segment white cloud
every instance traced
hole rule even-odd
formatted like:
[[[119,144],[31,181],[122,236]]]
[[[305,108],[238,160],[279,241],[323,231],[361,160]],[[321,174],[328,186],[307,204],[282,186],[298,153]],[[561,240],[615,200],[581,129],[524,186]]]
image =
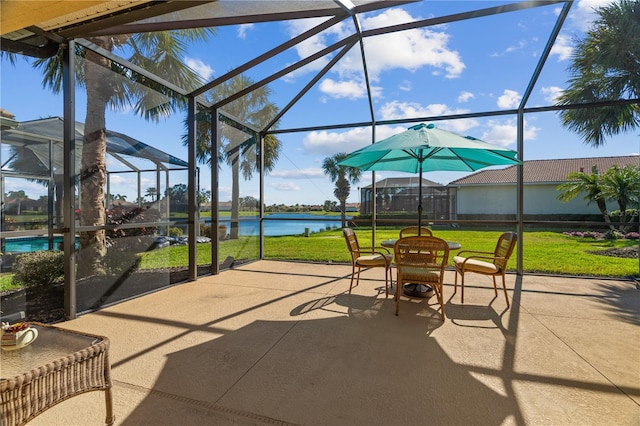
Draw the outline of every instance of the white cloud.
[[[304,140],[303,143],[305,150],[314,155],[333,155],[338,152],[345,152],[349,153],[365,146],[371,144],[371,132],[369,128],[356,128],[343,132],[334,132],[322,131],[310,132]],[[436,123],[438,127],[459,133],[466,134],[469,129],[477,127],[478,123],[472,119],[460,119],[462,120],[440,121]],[[389,137],[407,130],[412,124],[405,124],[396,126],[376,126],[375,131],[376,141],[380,141]]]
[[[255,24],[242,24],[238,26],[238,30],[237,34],[240,39],[245,39],[248,32],[253,29],[254,25]]]
[[[285,182],[280,182],[273,185],[272,186],[275,190],[280,191],[300,191],[301,187],[297,184],[294,182],[289,181]]]
[[[498,107],[502,109],[516,108],[519,104],[522,97],[518,92],[513,90],[505,89],[502,96],[498,97],[497,103]]]
[[[458,108],[451,108],[444,104],[432,104],[424,106],[417,103],[393,101],[385,104],[380,108],[381,119],[385,120],[396,119],[425,117],[463,114],[469,112],[469,110]],[[438,121],[438,126],[456,132],[464,132],[478,125],[477,121],[473,119],[461,119],[455,120]]]
[[[337,81],[327,78],[322,80],[319,86],[320,92],[332,98],[346,98],[352,100],[360,99],[366,97],[367,94],[364,82],[358,79]],[[375,99],[382,97],[382,87],[376,86],[370,84],[371,96]],[[320,101],[325,104],[328,100],[325,98]]]
[[[536,37],[531,37],[530,40],[521,40],[514,44],[508,46],[502,51],[496,52],[489,55],[492,57],[502,57],[516,52],[521,51],[531,44],[535,44],[539,39]],[[517,26],[523,29],[522,24]],[[536,54],[534,51],[533,55],[535,56]],[[529,52],[526,49],[525,52]]]
[[[432,104],[424,106],[415,102],[410,102],[392,101],[384,104],[379,108],[380,115],[382,120],[386,120],[402,118],[414,118],[428,116],[447,115],[454,112],[444,104]]]
[[[337,81],[327,78],[323,79],[319,87],[320,91],[334,98],[347,98],[352,100],[362,98],[366,96],[366,88],[364,85],[353,80],[347,81]]]
[[[307,134],[303,141],[303,146],[306,151],[315,155],[332,155],[338,152],[351,152],[371,142],[371,131],[367,128],[355,128],[344,132],[314,131]],[[379,135],[379,127],[376,127],[376,134]]]
[[[510,53],[515,51],[523,49],[527,44],[528,43],[524,40],[520,40],[517,45],[513,45],[506,48],[506,53]]]
[[[515,119],[511,119],[507,120],[492,120],[488,122],[489,130],[483,133],[481,139],[487,142],[505,147],[515,144],[517,141],[517,124]],[[524,140],[535,140],[538,134],[541,129],[532,125],[529,125],[525,119],[524,126]]]
[[[218,196],[220,201],[230,201],[232,198],[232,188],[228,186],[219,186],[218,191]]]
[[[550,55],[557,55],[559,61],[567,60],[571,58],[574,48],[570,39],[570,38],[564,35],[560,34],[557,38],[550,52]]]
[[[202,61],[198,59],[185,57],[184,60],[185,64],[190,68],[195,71],[198,75],[202,77],[204,81],[208,81],[213,74],[214,74],[214,70],[210,66],[206,64]]]
[[[466,67],[458,52],[448,47],[450,37],[446,32],[423,28],[396,32],[367,38],[364,40],[368,69],[374,81],[382,72],[400,68],[414,71],[427,66],[434,68],[434,73],[444,73],[446,78],[458,78]],[[414,21],[416,19],[400,8],[394,8],[362,20],[363,29],[376,28]]]
[[[133,180],[125,177],[121,174],[117,174],[111,173],[109,176],[109,181],[111,185],[116,185],[128,183],[132,183],[133,185]]]
[[[580,0],[573,5],[570,15],[571,19],[571,24],[584,32],[588,30],[597,16],[594,10],[607,5],[613,2],[613,0]]]
[[[551,86],[547,87],[542,87],[541,92],[544,96],[546,101],[555,105],[557,97],[561,95],[563,91],[563,89],[559,87],[555,86]]]
[[[342,23],[332,27],[295,45],[295,49],[300,59],[306,58],[314,54],[328,46],[328,37],[343,33],[341,32]],[[295,37],[316,26],[323,22],[324,18],[310,18],[306,19],[291,20],[284,23],[286,31],[291,38]],[[321,70],[328,62],[329,58],[325,56],[306,65],[302,68],[288,74],[284,79],[291,80],[297,76]]]
[[[399,90],[407,92],[410,92],[412,89],[412,82],[407,80],[405,80],[398,86]]]
[[[465,66],[458,52],[448,47],[450,37],[447,33],[430,29],[414,29],[366,38],[364,42],[370,79],[374,82],[378,80],[381,73],[396,69],[405,69],[413,72],[426,66],[434,68],[434,73],[444,74],[446,78],[455,78],[460,76]],[[295,48],[300,58],[305,58],[347,35],[345,26],[341,24],[298,44]],[[416,19],[400,8],[393,8],[361,20],[362,29],[378,28],[412,21]],[[339,80],[362,79],[362,63],[359,49],[355,48],[349,51],[332,70],[340,76]],[[286,23],[288,34],[293,37],[314,26],[323,20],[315,19],[293,20]],[[304,73],[318,70],[326,64],[329,59],[325,57],[305,66]],[[299,70],[287,77],[292,78],[304,71]]]
[[[269,173],[269,177],[279,178],[286,179],[298,179],[303,178],[307,179],[324,178],[324,171],[320,168],[306,168],[304,169],[299,169],[279,170],[273,171]]]
[[[4,190],[5,194],[12,192],[16,192],[23,191],[30,199],[37,200],[40,196],[47,195],[47,191],[46,187],[38,183],[34,182],[30,182],[25,180],[19,179],[16,180],[12,179],[7,179],[5,183]]]
[[[458,97],[458,102],[461,103],[465,103],[469,101],[470,99],[474,99],[475,97],[476,96],[472,93],[467,91],[462,91]]]

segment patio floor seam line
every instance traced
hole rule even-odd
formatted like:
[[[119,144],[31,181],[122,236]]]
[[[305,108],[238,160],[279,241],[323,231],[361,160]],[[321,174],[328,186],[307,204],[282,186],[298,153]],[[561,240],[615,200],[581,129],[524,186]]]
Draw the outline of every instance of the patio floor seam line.
[[[161,397],[204,408],[209,411],[220,412],[263,422],[263,423],[267,424],[283,426],[299,426],[296,424],[254,413],[236,409],[217,404],[217,403],[212,404],[207,402],[166,392],[151,388],[149,388],[118,380],[112,380],[113,384],[117,384],[120,386],[134,390],[145,392]]]
[[[632,396],[619,386],[615,383],[604,373],[567,342],[556,333],[544,324],[538,317],[538,315],[532,314],[532,317],[545,329],[555,337],[558,341],[562,342],[565,346],[594,371],[614,387],[622,394],[632,401],[635,405],[640,406],[640,404]],[[563,317],[566,318],[576,318],[574,317]],[[543,315],[541,316],[551,316],[549,315]]]
[[[296,327],[299,321],[295,321],[263,354],[246,370],[225,390],[216,401],[216,404],[225,397],[236,385],[252,371],[256,368],[259,363],[281,342],[284,337],[288,335],[293,328]]]

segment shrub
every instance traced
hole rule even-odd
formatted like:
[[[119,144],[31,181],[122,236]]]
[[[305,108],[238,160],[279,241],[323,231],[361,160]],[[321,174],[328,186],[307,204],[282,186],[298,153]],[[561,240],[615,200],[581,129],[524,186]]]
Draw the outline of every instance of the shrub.
[[[171,227],[169,230],[169,236],[174,237],[179,237],[183,235],[183,232],[181,228],[177,227]]]
[[[563,232],[563,236],[564,235],[572,237],[584,238],[603,239],[608,238],[610,237],[609,233],[605,234],[600,232],[594,231],[571,231],[569,232]]]
[[[638,222],[639,209],[626,209],[625,213],[627,222]],[[621,218],[621,211],[619,210],[609,211],[609,216],[613,222],[619,222]]]
[[[27,287],[43,290],[64,281],[64,273],[63,252],[59,251],[36,251],[34,252],[26,253],[16,256],[12,269],[14,273],[13,283],[23,285]]]
[[[604,234],[604,238],[608,240],[613,240],[623,238],[624,235],[619,231],[617,230],[609,230]]]
[[[106,224],[114,226],[125,224],[134,223],[157,222],[160,218],[160,213],[155,209],[147,209],[140,207],[127,207],[119,206],[112,209],[107,209],[106,214]],[[119,238],[131,236],[154,235],[157,231],[157,227],[142,227],[138,228],[129,228],[125,229],[121,228],[110,229],[106,231],[107,238]]]
[[[200,223],[200,235],[209,237],[210,239],[212,236],[211,229],[212,227],[203,223]]]

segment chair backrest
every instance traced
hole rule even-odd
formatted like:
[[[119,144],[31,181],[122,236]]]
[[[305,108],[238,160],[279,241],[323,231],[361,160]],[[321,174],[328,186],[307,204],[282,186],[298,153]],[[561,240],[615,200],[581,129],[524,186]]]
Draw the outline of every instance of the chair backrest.
[[[394,247],[395,262],[399,272],[404,275],[407,272],[413,276],[415,274],[417,280],[421,277],[437,274],[441,280],[448,261],[449,253],[449,247],[446,241],[436,237],[430,236],[410,236],[401,238],[397,241]]]
[[[410,236],[417,236],[418,234],[419,228],[420,230],[420,235],[423,236],[432,236],[432,233],[430,229],[425,227],[411,226],[410,227],[406,227],[400,230],[400,235],[399,233],[400,238]]]
[[[513,232],[505,232],[499,237],[494,253],[495,258],[494,263],[500,271],[504,270],[510,257],[514,250],[517,240],[517,234]]]
[[[343,232],[347,246],[351,254],[353,260],[357,259],[360,254],[360,250],[358,241],[355,232],[350,228],[343,228]]]

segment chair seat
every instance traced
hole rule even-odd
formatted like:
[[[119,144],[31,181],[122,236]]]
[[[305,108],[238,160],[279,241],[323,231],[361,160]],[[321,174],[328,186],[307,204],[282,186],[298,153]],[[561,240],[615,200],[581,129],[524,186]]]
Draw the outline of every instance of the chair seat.
[[[418,266],[414,267],[410,266],[404,266],[402,270],[402,275],[403,281],[409,281],[426,282],[424,281],[438,282],[440,277],[439,273],[435,271],[431,271],[427,270],[423,267]]]
[[[453,260],[456,266],[456,267],[460,267],[464,262],[464,267],[465,271],[477,272],[490,274],[497,273],[498,269],[496,265],[492,263],[478,260],[472,259],[467,260],[467,258],[459,256],[454,256]]]
[[[372,254],[370,255],[365,255],[361,256],[356,259],[356,264],[360,266],[367,267],[384,266],[391,263],[392,257],[389,253],[389,255]]]
[[[406,236],[399,239],[394,246],[394,253],[397,270],[396,301],[396,317],[399,313],[401,294],[405,284],[425,284],[432,288],[440,306],[442,320],[445,321],[445,304],[443,298],[443,283],[445,271],[449,256],[449,247],[445,240],[428,235],[421,236]],[[410,292],[406,295],[413,297],[414,293]]]
[[[354,282],[357,275],[356,286],[359,284],[361,268],[385,268],[385,297],[388,297],[389,283],[391,276],[391,265],[393,256],[386,247],[371,247],[366,250],[360,248],[356,233],[350,228],[343,228],[343,234],[351,256],[352,268],[349,290],[349,294],[351,294]],[[363,255],[360,254],[367,253]]]

